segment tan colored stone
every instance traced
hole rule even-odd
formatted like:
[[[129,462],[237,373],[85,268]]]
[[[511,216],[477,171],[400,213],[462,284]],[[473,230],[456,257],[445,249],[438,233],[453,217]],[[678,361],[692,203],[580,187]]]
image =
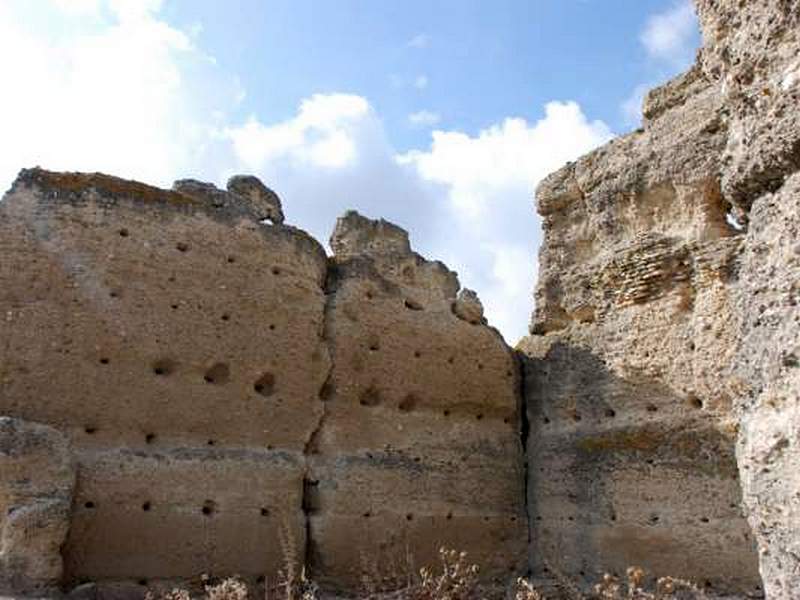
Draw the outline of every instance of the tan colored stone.
[[[67,583],[84,580],[195,577],[202,573],[274,574],[283,564],[280,533],[286,529],[301,562],[304,554],[305,522],[302,507],[305,447],[323,411],[318,395],[330,369],[327,345],[322,340],[327,259],[319,243],[292,227],[264,225],[244,202],[215,203],[184,193],[170,192],[102,175],[56,174],[33,169],[23,172],[0,206],[0,305],[4,317],[0,323],[0,413],[45,423],[67,434],[76,449],[79,471],[72,525],[66,547]]]
[[[725,106],[729,128],[723,160],[722,187],[725,196],[739,207],[743,218],[756,198],[765,193],[777,190],[789,174],[800,169],[800,121],[796,115],[800,100],[800,0],[695,0],[704,36],[704,46],[699,62],[708,77],[716,83],[717,92]]]
[[[530,423],[528,496],[531,516],[532,564],[538,570],[547,562],[588,585],[610,570],[622,573],[633,563],[656,573],[689,578],[717,592],[740,594],[753,591],[759,583],[753,541],[742,513],[735,457],[735,418],[731,408],[733,392],[723,383],[736,352],[735,310],[732,286],[743,237],[727,220],[728,204],[720,193],[719,174],[727,133],[723,105],[714,84],[697,67],[647,95],[644,128],[608,144],[545,179],[536,193],[545,232],[532,333],[519,347],[526,356],[525,394]]]
[[[46,426],[7,417],[0,417],[0,593],[23,594],[27,595],[52,593],[61,581],[63,570],[61,547],[65,540],[70,522],[70,509],[75,481],[75,467],[66,438],[55,430]]]
[[[484,580],[503,579],[523,565],[526,545],[522,457],[519,442],[515,359],[496,332],[484,326],[475,326],[455,316],[452,311],[459,285],[456,276],[439,263],[429,262],[411,251],[405,231],[387,222],[369,220],[351,211],[339,220],[330,243],[335,253],[329,298],[327,338],[332,345],[334,366],[328,386],[324,423],[313,443],[311,512],[312,572],[325,583],[354,590],[377,564],[380,576],[401,579],[425,564],[435,564],[437,550],[444,545],[468,552],[470,559],[482,565]]]
[[[768,598],[793,598],[800,584],[800,504],[800,367],[800,330],[798,304],[800,292],[800,174],[795,172],[777,192],[760,197],[752,205],[738,288],[738,329],[741,335],[737,356],[732,368],[733,380],[741,384],[741,393],[737,400],[737,412],[740,416],[738,455],[745,503],[758,544],[762,576]]]
[[[459,318],[475,325],[487,323],[484,317],[483,306],[477,295],[473,290],[467,289],[461,289],[453,306],[453,312]]]
[[[246,199],[252,208],[261,219],[269,219],[272,223],[280,225],[284,222],[284,215],[280,199],[276,193],[264,185],[258,178],[248,175],[237,175],[230,178],[227,183],[227,191]]]

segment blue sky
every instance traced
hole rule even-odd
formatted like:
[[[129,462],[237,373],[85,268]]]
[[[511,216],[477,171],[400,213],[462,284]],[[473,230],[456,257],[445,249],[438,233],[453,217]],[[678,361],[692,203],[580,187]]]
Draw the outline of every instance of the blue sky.
[[[424,110],[439,115],[438,128],[475,132],[510,115],[538,119],[546,102],[557,98],[577,101],[585,113],[606,122],[614,131],[625,131],[631,124],[619,108],[637,84],[671,76],[691,59],[698,40],[695,33],[688,46],[682,45],[667,59],[646,52],[639,38],[649,19],[676,6],[673,0],[439,0],[435,1],[297,0],[268,1],[250,0],[228,3],[211,0],[165,3],[163,13],[167,20],[186,29],[202,23],[201,46],[212,54],[224,71],[239,74],[249,94],[240,110],[266,113],[274,119],[288,119],[295,111],[299,100],[321,91],[348,91],[366,96],[381,116],[399,151],[428,144],[429,129],[409,125],[407,115]]]
[[[413,245],[429,258],[440,258],[459,273],[463,285],[478,290],[490,319],[512,344],[525,333],[532,302],[541,233],[531,194],[542,176],[616,135],[637,126],[642,91],[681,71],[690,63],[700,40],[689,0],[366,1],[146,0],[5,0],[0,6],[0,78],[9,85],[0,99],[0,128],[6,140],[0,152],[0,186],[7,188],[19,168],[36,165],[62,170],[99,170],[164,186],[187,175],[222,185],[231,173],[255,172],[282,196],[288,221],[326,241],[337,215],[352,207],[369,216],[388,218],[410,230]]]

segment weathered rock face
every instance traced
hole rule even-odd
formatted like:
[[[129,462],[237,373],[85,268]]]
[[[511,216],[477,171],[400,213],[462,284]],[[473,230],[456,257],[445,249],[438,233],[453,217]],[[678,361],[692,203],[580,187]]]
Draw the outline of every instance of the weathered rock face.
[[[735,426],[731,417],[731,398],[719,390],[727,362],[735,351],[730,287],[741,237],[727,222],[716,176],[725,139],[718,96],[696,69],[649,96],[645,129],[617,140],[547,178],[538,191],[538,208],[544,219],[545,241],[540,254],[540,280],[531,336],[519,345],[527,356],[525,392],[531,426],[528,446],[534,568],[546,562],[586,582],[597,581],[604,571],[623,572],[635,563],[657,573],[678,573],[720,591],[752,591],[759,584],[753,546],[741,509],[734,450]]]
[[[484,318],[481,303],[445,266],[415,254],[403,229],[350,212],[340,219],[331,240],[332,258],[306,233],[286,225],[279,197],[254,177],[235,176],[224,190],[196,180],[179,180],[171,192],[102,175],[24,171],[0,206],[0,411],[0,485],[0,592],[39,593],[94,580],[119,597],[140,595],[151,581],[194,581],[199,574],[273,575],[287,562],[304,563],[327,588],[352,592],[366,579],[379,588],[433,560],[440,545],[465,550],[482,565],[485,581],[502,580],[529,560],[536,574],[554,567],[584,584],[633,564],[697,581],[716,592],[758,596],[760,568],[768,598],[794,598],[800,588],[800,169],[800,0],[696,0],[706,43],[694,68],[646,96],[643,127],[547,177],[537,192],[546,234],[531,333],[514,356]],[[527,438],[527,486],[520,437]]]
[[[20,593],[37,594],[52,592],[62,580],[63,567],[60,549],[66,538],[70,519],[70,510],[75,482],[75,468],[66,438],[58,432],[48,427],[6,417],[0,417],[0,588],[12,589]]]
[[[781,186],[786,175],[800,169],[800,121],[796,113],[800,98],[800,0],[696,0],[705,42],[699,62],[709,79],[713,80],[724,103],[729,127],[722,167],[722,187],[726,197],[740,208],[745,217],[751,204],[763,193],[775,191]]]
[[[701,61],[705,71],[716,78],[729,115],[730,127],[722,170],[723,190],[749,225],[743,247],[737,283],[735,287],[737,350],[730,367],[732,388],[736,391],[735,409],[739,420],[738,458],[745,503],[758,545],[762,578],[769,598],[795,598],[800,587],[800,469],[800,424],[797,358],[800,345],[797,280],[800,269],[800,216],[800,174],[800,3],[796,0],[771,0],[745,2],[698,0],[698,6],[707,45]]]
[[[738,478],[742,481],[745,510],[755,533],[766,590],[771,598],[793,598],[800,583],[796,544],[798,538],[798,438],[796,346],[800,345],[797,312],[798,168],[800,164],[800,122],[798,118],[800,3],[794,0],[737,1],[701,0],[697,3],[706,42],[695,67],[645,98],[643,130],[614,141],[549,177],[538,189],[538,208],[544,219],[545,235],[532,333],[520,346],[527,356],[525,391],[532,428],[528,444],[534,567],[547,559],[561,569],[592,579],[601,569],[618,569],[633,563],[707,582],[712,589],[742,593],[756,589],[755,550],[739,512]],[[730,209],[747,228],[731,227]]]
[[[737,297],[738,352],[731,366],[732,382],[738,393],[736,407],[740,422],[738,455],[745,502],[758,543],[762,575],[769,598],[792,598],[800,584],[800,564],[797,559],[797,541],[800,537],[797,466],[800,462],[798,446],[797,381],[793,358],[800,340],[796,305],[797,257],[794,251],[797,238],[798,171],[800,167],[800,120],[797,109],[800,98],[800,1],[778,0],[745,3],[700,1],[698,6],[707,43],[702,63],[706,72],[717,78],[730,118],[730,130],[722,173],[723,189],[749,224],[742,257]]]
[[[741,343],[734,369],[735,382],[743,393],[739,400],[740,428],[739,463],[745,502],[758,543],[764,584],[769,598],[794,598],[800,585],[800,440],[800,312],[797,307],[800,295],[800,174],[795,172],[777,192],[760,197],[753,204],[750,213],[750,226],[742,259],[739,296]]]
[[[329,315],[326,334],[332,348],[333,368],[327,389],[324,423],[313,442],[311,524],[313,563],[324,582],[359,582],[365,577],[405,577],[409,570],[434,563],[440,546],[463,549],[482,566],[484,577],[504,579],[523,566],[527,539],[524,505],[524,483],[516,389],[518,384],[515,359],[497,332],[456,314],[458,283],[456,276],[439,262],[428,262],[410,250],[407,233],[385,222],[372,221],[350,212],[339,220],[330,242],[335,254],[329,280]]]
[[[441,544],[450,544],[487,563],[486,580],[524,564],[526,536],[516,361],[498,333],[484,325],[477,296],[459,292],[456,274],[413,253],[404,230],[350,213],[343,218],[331,243],[337,254],[330,267],[322,247],[302,231],[262,220],[283,221],[279,199],[253,178],[233,178],[227,192],[199,181],[181,180],[171,192],[98,174],[57,174],[36,169],[23,172],[0,206],[0,414],[47,424],[69,438],[78,468],[74,499],[58,505],[39,538],[21,539],[10,517],[5,521],[3,555],[13,562],[6,588],[18,588],[17,581],[59,581],[67,587],[91,580],[130,596],[139,584],[195,579],[202,574],[275,575],[287,560],[305,562],[328,587],[349,590],[362,583],[363,557],[396,559],[407,569],[429,562]],[[0,469],[0,493],[16,493],[14,483]],[[54,567],[66,528],[63,578]],[[41,547],[41,564],[22,561]],[[22,478],[30,460],[13,467]]]
[[[165,579],[228,571],[251,575],[276,571],[284,562],[282,546],[290,545],[302,560],[306,529],[302,503],[306,444],[323,412],[318,394],[330,370],[329,352],[322,338],[325,297],[326,256],[319,243],[292,227],[264,225],[241,197],[220,192],[217,199],[165,191],[100,175],[62,175],[35,170],[23,172],[0,207],[0,305],[4,319],[0,323],[0,413],[48,424],[69,436],[78,458],[78,482],[65,554],[67,584],[86,580]]]

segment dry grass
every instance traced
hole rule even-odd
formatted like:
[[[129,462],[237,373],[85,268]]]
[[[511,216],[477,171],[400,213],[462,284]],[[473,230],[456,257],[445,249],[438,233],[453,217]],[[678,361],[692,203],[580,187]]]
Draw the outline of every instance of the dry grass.
[[[417,575],[409,576],[407,586],[390,593],[367,589],[360,599],[405,600],[478,600],[482,597],[478,579],[479,567],[469,562],[466,553],[441,547],[439,553],[440,563],[435,568],[423,567]],[[625,581],[606,574],[589,595],[584,594],[576,584],[564,575],[551,567],[562,594],[574,600],[702,600],[707,598],[704,592],[689,581],[672,577],[661,577],[656,581],[654,590],[645,589],[645,571],[637,566],[628,568]],[[305,568],[297,569],[297,562],[291,550],[291,539],[284,542],[285,566],[279,574],[277,587],[271,588],[267,581],[264,586],[264,600],[318,600],[320,593],[318,586],[306,576]],[[215,584],[204,578],[205,600],[249,600],[250,594],[247,585],[235,576]],[[514,600],[551,600],[529,580],[521,578],[516,580]],[[145,600],[192,600],[190,592],[177,588],[158,597],[149,591]]]
[[[673,577],[662,577],[658,579],[654,590],[650,591],[646,590],[643,585],[645,574],[644,570],[638,567],[628,567],[626,575],[627,582],[623,584],[616,578],[606,573],[601,583],[594,586],[595,597],[600,600],[619,600],[623,599],[642,600],[658,600],[689,599],[698,600],[707,598],[705,593],[691,582]]]

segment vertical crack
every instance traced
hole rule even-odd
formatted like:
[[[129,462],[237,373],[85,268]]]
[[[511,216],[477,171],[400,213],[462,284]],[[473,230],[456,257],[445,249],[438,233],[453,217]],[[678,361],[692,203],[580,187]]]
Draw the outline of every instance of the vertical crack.
[[[325,346],[329,357],[328,373],[318,393],[318,399],[321,403],[322,410],[316,425],[307,438],[303,447],[304,464],[303,483],[301,503],[305,524],[305,549],[303,563],[306,570],[310,573],[314,563],[315,547],[312,534],[311,516],[319,510],[318,490],[319,484],[312,471],[313,467],[313,456],[319,453],[320,436],[325,424],[327,413],[327,403],[334,394],[333,372],[334,368],[333,358],[334,353],[332,317],[334,308],[336,288],[335,279],[335,268],[333,261],[329,258],[326,272],[326,276],[323,288],[325,295],[322,329],[320,339]]]
[[[527,532],[527,552],[528,576],[530,576],[530,555],[532,551],[532,517],[530,507],[530,499],[531,491],[529,487],[531,468],[529,462],[530,458],[528,454],[528,443],[530,432],[530,423],[527,410],[527,378],[528,374],[527,363],[527,357],[521,352],[517,350],[512,350],[516,362],[519,376],[516,391],[518,395],[518,409],[520,417],[520,426],[519,433],[523,462],[523,498]]]

